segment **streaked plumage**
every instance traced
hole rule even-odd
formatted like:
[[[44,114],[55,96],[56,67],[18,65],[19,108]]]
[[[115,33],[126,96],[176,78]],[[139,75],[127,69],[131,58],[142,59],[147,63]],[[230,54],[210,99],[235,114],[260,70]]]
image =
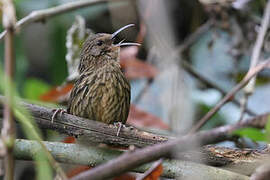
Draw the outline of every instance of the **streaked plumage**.
[[[120,46],[113,45],[113,39],[111,34],[96,34],[96,35],[89,37],[84,44],[81,52],[81,56],[79,70],[80,75],[75,84],[72,90],[69,101],[67,112],[74,115],[106,123],[120,122],[125,123],[128,116],[130,104],[130,86],[128,81],[125,77],[120,68],[119,59]]]

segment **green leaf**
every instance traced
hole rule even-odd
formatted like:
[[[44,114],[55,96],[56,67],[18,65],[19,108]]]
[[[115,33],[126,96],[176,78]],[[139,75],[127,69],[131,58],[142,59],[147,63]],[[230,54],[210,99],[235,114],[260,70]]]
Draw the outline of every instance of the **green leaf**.
[[[40,152],[38,152],[34,158],[35,158],[36,164],[36,168],[37,174],[36,179],[39,180],[49,180],[53,179],[53,174],[52,169],[50,165],[47,157],[45,153],[42,149],[41,147],[39,151]]]
[[[30,99],[33,100],[39,100],[40,95],[45,93],[52,87],[46,83],[38,79],[34,78],[30,78],[29,80],[28,78],[24,86],[23,90],[23,94],[24,98]]]
[[[238,135],[242,137],[246,137],[252,139],[254,141],[267,141],[267,137],[265,133],[258,129],[254,128],[244,128],[237,130],[233,132],[234,135]]]

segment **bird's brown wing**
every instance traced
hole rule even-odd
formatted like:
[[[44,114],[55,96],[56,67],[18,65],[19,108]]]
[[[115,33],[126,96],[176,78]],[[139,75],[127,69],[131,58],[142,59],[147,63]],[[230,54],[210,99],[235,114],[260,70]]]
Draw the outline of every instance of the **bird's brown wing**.
[[[89,104],[91,104],[93,97],[96,96],[96,91],[94,90],[98,87],[96,86],[95,85],[96,75],[94,74],[89,73],[85,74],[82,74],[79,79],[75,82],[74,86],[70,95],[67,112],[74,115],[87,118],[94,120],[95,118],[94,113],[93,113],[91,108],[89,108]]]

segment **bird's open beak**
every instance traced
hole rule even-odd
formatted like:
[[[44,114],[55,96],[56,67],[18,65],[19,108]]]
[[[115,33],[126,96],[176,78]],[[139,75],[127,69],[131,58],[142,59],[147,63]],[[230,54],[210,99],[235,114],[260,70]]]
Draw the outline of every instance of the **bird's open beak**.
[[[142,44],[129,42],[123,43],[121,43],[122,41],[121,42],[115,45],[116,46],[139,46]]]
[[[134,24],[129,24],[121,28],[120,29],[113,33],[111,39],[114,39],[116,36],[118,34],[122,31],[128,28],[129,27],[134,26]]]
[[[139,46],[142,44],[129,42],[124,43],[123,41],[125,40],[122,40],[122,41],[115,45],[113,45],[117,47],[124,46],[135,46],[133,45],[137,46]],[[129,24],[121,28],[112,34],[111,40],[112,38],[113,40],[116,36],[118,34],[122,31],[128,28],[129,27],[134,26],[134,24]]]

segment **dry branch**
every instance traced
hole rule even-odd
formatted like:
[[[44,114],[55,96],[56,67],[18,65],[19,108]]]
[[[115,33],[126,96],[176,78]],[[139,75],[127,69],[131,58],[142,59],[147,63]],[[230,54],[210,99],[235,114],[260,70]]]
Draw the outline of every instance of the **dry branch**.
[[[15,26],[15,30],[17,30],[21,28],[22,27],[34,22],[38,22],[46,20],[49,18],[72,11],[73,11],[77,9],[82,8],[100,3],[103,3],[109,1],[107,0],[78,0],[76,1],[67,3],[54,7],[46,9],[34,11],[32,12],[27,16],[18,21]],[[7,31],[3,31],[0,35],[0,40],[6,35]],[[122,0],[109,0],[112,1],[124,1]]]
[[[117,130],[118,128],[112,125],[108,125],[103,123],[82,118],[68,114],[59,115],[55,118],[53,123],[51,123],[51,119],[53,112],[51,108],[48,108],[23,102],[19,102],[30,111],[39,127],[45,129],[50,129],[76,137],[81,140],[87,143],[104,143],[109,144],[120,145],[125,146],[134,145],[138,147],[143,147],[145,146],[167,141],[168,139],[167,137],[154,134],[139,130],[133,127],[128,126],[126,127],[122,127],[119,136],[117,136]],[[2,102],[4,101],[4,97],[0,95],[0,101]],[[3,114],[3,110],[0,106],[0,114]]]
[[[53,114],[52,109],[24,102],[20,101],[22,102],[18,102],[30,111],[39,127],[45,129],[49,129],[77,137],[79,140],[83,140],[90,143],[96,142],[97,143],[103,143],[124,146],[134,145],[138,147],[144,147],[146,146],[160,143],[165,142],[169,139],[176,139],[173,137],[168,137],[155,134],[144,131],[139,130],[133,127],[128,126],[121,129],[119,136],[116,136],[117,128],[112,125],[108,125],[103,123],[82,118],[68,114],[64,114],[55,118],[54,123],[51,123],[51,118]],[[197,134],[204,137],[208,141],[202,144],[212,143],[216,143],[222,141],[231,139],[230,133],[237,129],[245,127],[251,127],[264,128],[269,113],[263,115],[252,118],[240,123],[232,125],[228,125],[220,127],[207,131],[202,131]],[[3,106],[0,105],[0,115],[4,114],[3,113]],[[0,102],[2,102],[6,99],[2,96],[0,96]]]

